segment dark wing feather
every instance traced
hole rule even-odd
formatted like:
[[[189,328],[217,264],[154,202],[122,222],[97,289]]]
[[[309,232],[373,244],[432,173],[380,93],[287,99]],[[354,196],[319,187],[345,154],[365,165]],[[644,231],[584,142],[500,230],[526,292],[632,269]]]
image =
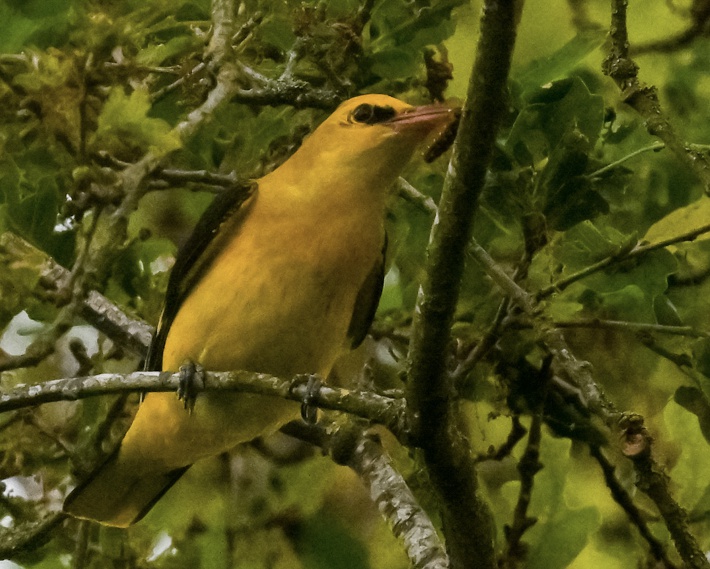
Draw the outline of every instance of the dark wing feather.
[[[363,342],[372,323],[382,294],[385,270],[385,255],[387,247],[387,237],[385,237],[381,255],[366,278],[357,295],[352,317],[349,326],[347,336],[351,341],[351,348],[355,349]]]
[[[147,356],[145,366],[145,370],[160,370],[164,348],[169,329],[183,301],[205,272],[207,268],[220,250],[222,241],[219,236],[229,237],[233,232],[219,232],[225,223],[239,224],[249,207],[244,205],[254,194],[257,189],[256,182],[246,183],[218,194],[198,221],[190,237],[177,254],[176,261],[169,278],[165,302],[158,326]]]

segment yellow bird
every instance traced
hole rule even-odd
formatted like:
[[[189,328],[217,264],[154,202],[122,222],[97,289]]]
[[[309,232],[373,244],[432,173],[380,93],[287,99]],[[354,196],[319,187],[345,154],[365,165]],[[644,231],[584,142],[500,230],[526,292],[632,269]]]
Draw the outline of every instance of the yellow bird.
[[[281,167],[254,182],[255,190],[245,201],[240,193],[227,193],[215,198],[177,259],[170,278],[166,301],[147,362],[147,369],[178,370],[187,360],[212,371],[247,370],[285,377],[314,372],[325,378],[342,350],[355,347],[365,338],[382,291],[385,207],[388,190],[412,156],[416,148],[431,133],[444,128],[454,118],[454,111],[444,106],[412,106],[386,95],[363,95],[343,102]],[[147,393],[118,451],[67,497],[63,508],[71,515],[118,527],[127,527],[142,518],[194,461],[224,452],[236,445],[274,431],[299,416],[299,404],[267,396],[207,392],[198,396],[191,414],[172,393]]]

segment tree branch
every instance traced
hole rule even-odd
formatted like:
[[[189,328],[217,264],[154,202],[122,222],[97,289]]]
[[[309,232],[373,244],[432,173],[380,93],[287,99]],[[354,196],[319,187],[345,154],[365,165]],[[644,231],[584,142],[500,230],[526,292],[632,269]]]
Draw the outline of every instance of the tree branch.
[[[356,391],[323,385],[314,393],[309,388],[303,375],[286,380],[270,375],[244,371],[229,372],[206,372],[204,387],[196,387],[196,391],[228,391],[250,393],[278,397],[294,401],[305,402],[326,409],[343,411],[386,426],[397,436],[405,437],[409,429],[405,417],[405,400],[380,395],[367,391]],[[131,392],[176,392],[179,386],[180,374],[167,372],[135,372],[127,374],[107,373],[93,376],[57,379],[30,385],[22,384],[0,394],[0,413],[35,405],[59,401],[71,401],[99,395],[116,394]]]
[[[676,569],[675,565],[669,560],[664,546],[652,533],[640,509],[635,505],[631,496],[617,478],[614,465],[609,461],[598,446],[590,445],[590,453],[600,466],[607,486],[613,498],[625,512],[629,519],[649,545],[651,553],[655,559],[664,564],[667,569]]]
[[[52,538],[52,534],[57,527],[67,516],[62,512],[58,512],[50,514],[35,522],[27,523],[15,528],[9,529],[4,528],[0,529],[0,559],[10,559],[22,553],[34,551],[43,545]]]
[[[407,396],[413,413],[418,419],[417,444],[421,446],[432,483],[441,498],[442,516],[452,567],[495,567],[492,518],[487,506],[477,494],[476,471],[452,396],[453,384],[445,369],[445,359],[450,339],[450,330],[458,298],[467,244],[472,230],[473,216],[484,181],[495,138],[505,107],[507,81],[522,2],[489,0],[484,3],[477,54],[461,119],[437,215],[432,228],[426,266],[426,276],[418,295],[408,358],[408,381]]]
[[[144,358],[152,338],[153,328],[144,322],[127,316],[120,308],[96,291],[90,291],[80,303],[78,314],[84,319],[115,342]],[[10,232],[0,234],[0,258],[5,265],[12,267],[19,263],[33,271],[38,277],[36,290],[30,291],[43,297],[55,295],[65,289],[71,277],[70,271],[61,266],[48,255],[20,237]],[[31,360],[22,365],[32,365]]]
[[[626,415],[622,423],[625,440],[623,451],[625,455],[632,460],[637,474],[636,486],[648,496],[655,504],[664,520],[678,553],[687,567],[693,569],[710,569],[710,563],[694,536],[688,528],[688,514],[675,500],[670,491],[670,479],[657,463],[652,454],[652,448],[653,440],[643,424],[643,419],[637,415]]]
[[[393,535],[403,543],[413,569],[448,569],[449,562],[440,539],[430,519],[421,507],[402,476],[392,464],[390,458],[376,437],[368,435],[355,425],[349,424],[337,429],[315,425],[308,425],[302,422],[291,422],[282,429],[285,433],[320,447],[329,452],[337,463],[345,464],[355,471],[370,493],[370,497],[391,529]]]
[[[413,496],[401,474],[395,468],[379,443],[369,437],[362,437],[359,442],[348,464],[360,477],[370,491],[370,497],[390,526],[394,535],[403,541],[408,556],[412,562],[412,567],[416,569],[448,569],[449,562],[443,546],[431,521]]]
[[[612,11],[610,32],[611,46],[610,51],[603,64],[603,72],[615,81],[621,92],[621,99],[633,108],[644,119],[647,130],[651,135],[659,137],[684,165],[695,174],[703,186],[705,192],[710,194],[710,160],[706,154],[691,147],[679,137],[670,121],[662,110],[655,87],[642,84],[638,78],[638,67],[629,54],[629,41],[627,29],[627,10],[628,0],[611,0]]]
[[[240,72],[237,64],[231,54],[231,42],[234,20],[234,3],[229,0],[214,0],[212,7],[212,20],[214,31],[207,51],[211,59],[210,65],[217,70],[215,84],[202,104],[188,114],[186,118],[174,127],[171,134],[176,135],[182,142],[192,137],[203,124],[213,118],[216,109],[233,98],[240,89],[239,82]],[[155,148],[147,153],[139,160],[118,173],[118,181],[123,193],[123,198],[118,206],[101,214],[100,229],[103,237],[100,242],[92,244],[87,265],[89,270],[102,274],[109,263],[110,256],[114,254],[116,243],[121,244],[127,239],[128,217],[137,207],[140,199],[146,191],[146,178],[157,169],[170,151],[163,148]]]
[[[654,41],[632,48],[633,55],[653,52],[660,53],[668,53],[688,47],[695,40],[708,35],[708,23],[710,20],[710,2],[707,0],[695,0],[692,4],[688,11],[692,22],[690,26],[685,30],[677,34],[670,37]]]
[[[539,459],[542,434],[543,415],[545,398],[544,394],[540,399],[538,407],[533,414],[526,447],[522,457],[518,463],[517,468],[520,475],[520,489],[518,495],[518,500],[515,506],[512,525],[505,525],[506,550],[503,559],[502,568],[515,568],[526,561],[527,547],[522,540],[524,533],[536,523],[538,519],[527,515],[532,497],[535,475],[544,467]]]
[[[654,333],[670,335],[677,335],[695,338],[705,338],[710,337],[710,333],[695,329],[691,326],[677,326],[647,323],[610,320],[595,318],[584,319],[565,321],[554,321],[553,326],[560,328],[581,328],[604,329],[623,331],[639,334],[645,334]]]

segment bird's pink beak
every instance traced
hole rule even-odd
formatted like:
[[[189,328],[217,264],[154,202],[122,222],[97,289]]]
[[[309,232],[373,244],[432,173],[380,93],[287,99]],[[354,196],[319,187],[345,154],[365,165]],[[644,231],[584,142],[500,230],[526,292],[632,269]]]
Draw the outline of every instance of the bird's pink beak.
[[[387,122],[395,131],[404,130],[419,130],[427,133],[444,127],[452,123],[457,117],[458,113],[458,109],[449,107],[442,105],[426,105],[412,108],[411,110],[398,114]]]

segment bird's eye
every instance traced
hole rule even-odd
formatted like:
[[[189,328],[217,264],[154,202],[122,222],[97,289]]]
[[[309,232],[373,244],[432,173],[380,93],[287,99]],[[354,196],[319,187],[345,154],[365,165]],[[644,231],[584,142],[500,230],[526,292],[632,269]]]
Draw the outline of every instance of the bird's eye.
[[[350,117],[351,121],[370,125],[386,121],[392,118],[396,115],[396,111],[391,106],[379,106],[366,103],[359,105],[351,112]]]

